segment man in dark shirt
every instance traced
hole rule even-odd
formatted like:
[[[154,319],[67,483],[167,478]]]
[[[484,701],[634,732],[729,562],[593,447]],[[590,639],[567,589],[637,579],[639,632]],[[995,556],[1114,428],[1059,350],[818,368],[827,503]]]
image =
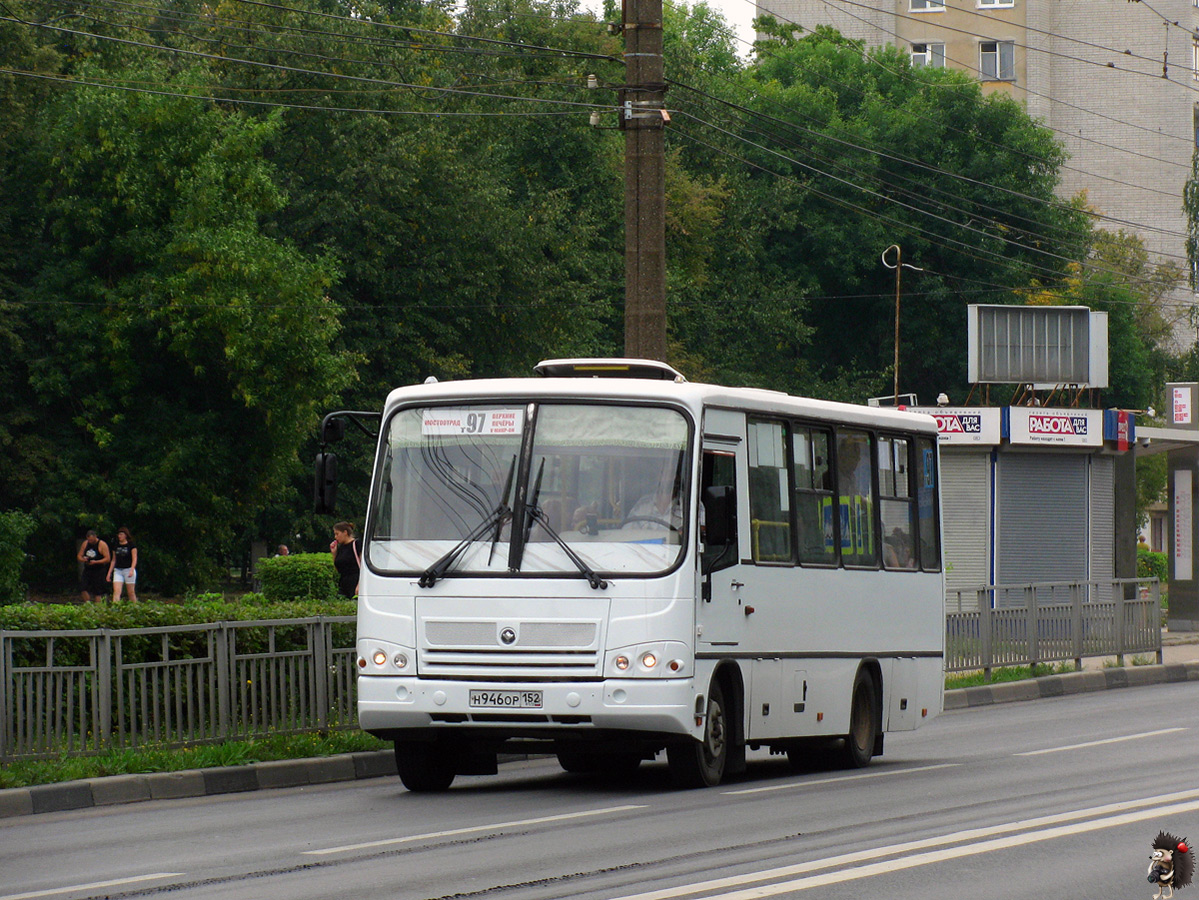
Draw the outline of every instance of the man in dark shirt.
[[[107,591],[106,575],[111,556],[107,543],[99,538],[95,530],[89,530],[77,554],[77,559],[81,565],[81,581],[80,586],[82,601],[87,602],[102,600]]]

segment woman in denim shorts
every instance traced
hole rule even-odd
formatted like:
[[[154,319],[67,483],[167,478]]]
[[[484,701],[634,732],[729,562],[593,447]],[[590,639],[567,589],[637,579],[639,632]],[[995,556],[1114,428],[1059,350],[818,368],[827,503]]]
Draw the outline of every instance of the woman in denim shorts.
[[[112,556],[107,579],[113,583],[113,603],[120,601],[121,586],[125,585],[130,602],[136,602],[135,584],[138,559],[138,551],[128,527],[120,527],[117,532],[116,541],[112,547]]]

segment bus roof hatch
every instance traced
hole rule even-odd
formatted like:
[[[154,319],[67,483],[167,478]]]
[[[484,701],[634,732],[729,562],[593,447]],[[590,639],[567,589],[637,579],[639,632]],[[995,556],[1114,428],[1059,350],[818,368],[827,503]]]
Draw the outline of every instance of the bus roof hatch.
[[[623,358],[578,358],[566,359],[543,360],[533,368],[538,375],[549,377],[593,377],[662,380],[685,382],[686,378],[670,365],[656,360]]]

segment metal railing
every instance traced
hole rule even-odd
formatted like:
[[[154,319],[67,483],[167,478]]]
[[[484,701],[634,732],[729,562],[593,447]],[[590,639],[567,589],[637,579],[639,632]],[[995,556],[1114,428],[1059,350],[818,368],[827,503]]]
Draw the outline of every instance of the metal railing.
[[[1080,669],[1083,657],[1114,656],[1122,666],[1125,654],[1155,653],[1158,664],[1162,662],[1160,582],[1155,578],[1097,580],[1093,581],[986,585],[975,589],[951,591],[947,595],[945,668],[946,672],[982,670],[988,681],[994,667],[1072,661]]]
[[[354,616],[345,616],[113,630],[45,631],[0,631],[0,761],[89,754],[148,745],[169,747],[355,727]]]

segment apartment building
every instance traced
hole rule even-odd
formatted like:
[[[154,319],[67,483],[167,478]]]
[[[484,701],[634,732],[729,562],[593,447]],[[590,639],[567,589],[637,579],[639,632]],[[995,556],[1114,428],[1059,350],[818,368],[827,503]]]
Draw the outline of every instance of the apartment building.
[[[1064,198],[1084,191],[1091,206],[1107,218],[1102,225],[1137,232],[1156,259],[1186,265],[1183,187],[1191,171],[1192,152],[1199,141],[1199,0],[865,0],[759,0],[758,12],[810,29],[823,23],[871,46],[891,43],[908,51],[916,65],[954,67],[979,77],[985,92],[1003,92],[1024,103],[1029,113],[1053,130],[1069,154],[1060,191]],[[1180,342],[1193,343],[1195,332],[1185,325],[1177,332]],[[1187,290],[1174,299],[1190,304],[1196,297]]]

